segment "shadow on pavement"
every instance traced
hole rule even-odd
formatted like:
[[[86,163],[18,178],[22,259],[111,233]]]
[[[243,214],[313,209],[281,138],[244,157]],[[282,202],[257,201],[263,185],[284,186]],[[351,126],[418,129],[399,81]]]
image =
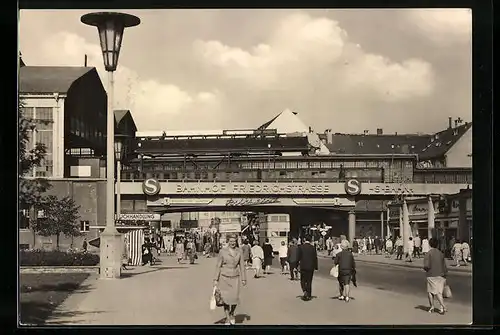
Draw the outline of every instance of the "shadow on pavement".
[[[88,314],[88,313],[76,311],[66,312],[60,312],[54,311],[58,305],[48,302],[36,302],[32,301],[30,302],[22,302],[20,305],[20,323],[27,326],[34,325],[44,325],[49,318],[54,320],[55,322],[51,321],[50,324],[61,324],[64,322],[58,322],[57,319],[60,318],[65,318],[79,315]],[[94,313],[102,313],[100,312],[91,312]]]
[[[429,306],[419,305],[414,307],[416,308],[414,309],[418,309],[423,311],[428,312],[430,307]]]
[[[130,272],[122,272],[121,277],[121,278],[126,279],[124,278],[129,278],[134,276],[139,275],[150,273],[158,271],[168,270],[181,269],[188,269],[188,267],[182,266],[164,266],[162,267],[156,266],[147,271],[135,272],[134,273]]]
[[[73,318],[85,315],[92,314],[97,314],[104,313],[104,311],[80,312],[82,311],[68,311],[60,312],[56,311],[56,312],[51,313],[49,322],[46,323],[49,325],[59,325],[76,324],[80,323],[77,321],[75,322]],[[82,321],[88,319],[84,317],[82,317]],[[69,319],[73,320],[70,322],[68,322],[68,318]]]
[[[295,297],[298,298],[302,299],[305,297],[303,295],[299,295]],[[312,301],[312,299],[315,299],[317,298],[317,296],[312,296],[310,297]]]
[[[89,292],[89,285],[80,285],[80,283],[75,283],[67,282],[69,283],[53,284],[44,284],[36,287],[32,287],[25,285],[21,285],[20,289],[20,293],[46,292],[59,292],[80,293],[84,293]]]
[[[247,314],[236,314],[235,317],[236,324],[241,324],[245,321],[249,321],[251,320],[251,316]],[[213,323],[216,324],[224,324],[226,320],[225,316],[224,318],[221,319]]]
[[[330,299],[339,300],[339,296],[333,296],[335,297],[330,297]],[[349,297],[350,300],[357,300],[353,297]]]

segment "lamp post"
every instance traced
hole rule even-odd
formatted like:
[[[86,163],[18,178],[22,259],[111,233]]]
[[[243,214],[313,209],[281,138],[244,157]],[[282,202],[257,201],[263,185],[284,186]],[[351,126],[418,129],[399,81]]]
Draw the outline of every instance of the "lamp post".
[[[98,30],[105,68],[108,74],[108,90],[107,95],[108,99],[107,122],[107,150],[106,148],[107,172],[106,179],[107,183],[106,192],[106,226],[100,237],[101,241],[100,246],[100,276],[104,279],[120,278],[121,274],[121,234],[116,231],[114,213],[114,129],[115,126],[113,102],[114,85],[113,72],[116,70],[123,37],[124,28],[136,26],[140,23],[140,19],[135,16],[127,14],[112,12],[99,12],[86,14],[81,17],[81,22],[88,25],[97,27]]]
[[[120,221],[121,213],[121,194],[120,190],[121,176],[121,163],[125,154],[126,148],[125,142],[127,137],[126,135],[119,134],[115,134],[115,138],[114,147],[115,151],[116,169],[116,219]]]

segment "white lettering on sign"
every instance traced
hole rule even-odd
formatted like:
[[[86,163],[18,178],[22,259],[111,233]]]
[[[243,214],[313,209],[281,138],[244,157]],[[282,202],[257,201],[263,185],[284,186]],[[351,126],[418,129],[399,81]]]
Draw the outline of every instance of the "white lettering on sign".
[[[241,199],[230,199],[226,201],[226,206],[247,206],[258,205],[273,204],[278,203],[280,202],[278,198],[245,198]]]
[[[158,180],[151,178],[144,180],[142,187],[144,193],[149,196],[153,196],[159,193],[161,189],[161,186]]]
[[[161,216],[160,214],[152,213],[128,213],[126,214],[121,214],[120,216],[120,220],[125,221],[159,221]]]
[[[427,205],[422,205],[414,204],[409,206],[409,212],[412,214],[417,214],[417,215],[421,214],[425,214],[428,212],[428,208]]]
[[[385,184],[381,185],[376,185],[368,189],[371,191],[376,194],[385,195],[400,194],[409,195],[413,195],[414,193],[413,188],[407,185],[401,184],[400,185],[396,184]]]
[[[328,194],[330,191],[328,184],[315,183],[296,183],[298,184],[280,183],[267,184],[261,183],[243,183],[217,184],[216,183],[207,185],[205,184],[184,184],[176,184],[176,193],[179,194]]]
[[[349,179],[351,180],[347,180],[344,186],[345,186],[345,191],[348,195],[355,196],[361,193],[361,182],[356,179]]]

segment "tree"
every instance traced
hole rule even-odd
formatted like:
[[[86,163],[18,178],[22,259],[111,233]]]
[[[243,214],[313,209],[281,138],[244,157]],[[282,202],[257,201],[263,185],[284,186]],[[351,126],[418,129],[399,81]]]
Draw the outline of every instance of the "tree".
[[[34,225],[34,230],[43,236],[56,236],[56,248],[59,249],[60,234],[72,237],[79,236],[81,235],[80,228],[78,224],[79,215],[78,213],[80,206],[77,205],[71,197],[66,197],[59,199],[55,196],[50,195],[44,198],[39,207],[43,210],[43,219],[37,221]]]
[[[30,134],[35,130],[36,132],[36,125],[33,119],[27,118],[23,113],[23,102],[19,99],[18,110],[19,152],[19,167],[18,171],[19,175],[19,189],[20,207],[28,209],[40,203],[44,193],[50,188],[50,184],[45,178],[26,178],[27,174],[35,167],[40,166],[46,152],[46,148],[44,144],[40,143],[36,143],[35,148],[28,149],[30,142]]]
[[[19,208],[22,212],[23,209],[30,211],[30,224],[33,225],[37,220],[37,208],[43,200],[43,193],[47,191],[51,186],[49,182],[43,178],[25,178],[34,167],[40,166],[46,152],[46,148],[44,144],[40,143],[36,143],[35,148],[28,149],[31,142],[29,137],[36,129],[36,125],[33,119],[27,118],[23,111],[24,106],[22,100],[19,100],[18,107],[18,121],[19,143],[19,165],[18,169],[19,185]],[[33,247],[36,243],[36,235],[33,231]],[[19,215],[22,215],[20,211]]]

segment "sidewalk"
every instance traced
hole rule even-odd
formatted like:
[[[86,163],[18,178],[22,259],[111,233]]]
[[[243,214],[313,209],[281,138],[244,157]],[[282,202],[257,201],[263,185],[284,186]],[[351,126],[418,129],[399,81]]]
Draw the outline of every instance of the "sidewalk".
[[[355,256],[356,261],[371,263],[384,264],[396,266],[408,267],[419,268],[423,268],[423,258],[414,258],[412,262],[406,262],[403,256],[403,260],[396,260],[394,255],[387,259],[384,255],[363,255],[359,254]],[[446,259],[446,263],[449,271],[453,272],[457,272],[472,273],[472,265],[470,262],[468,266],[461,265],[460,267],[456,267],[453,260]],[[320,251],[317,256],[328,258],[333,257],[328,255],[327,251]]]
[[[141,267],[130,270],[119,280],[100,280],[95,276],[83,284],[88,286],[86,290],[74,294],[58,307],[47,324],[52,325],[211,325],[223,322],[224,313],[221,307],[212,312],[209,307],[215,258],[208,259],[201,257],[196,265],[178,265],[172,257],[163,257],[163,263],[153,267]],[[248,282],[241,295],[241,304],[236,311],[237,324],[250,325],[343,325],[373,324],[380,325],[407,324],[469,324],[472,319],[472,307],[456,304],[451,300],[447,301],[449,311],[446,315],[430,314],[424,310],[427,303],[426,294],[424,290],[421,296],[404,295],[362,286],[352,289],[352,301],[348,303],[337,300],[337,285],[335,279],[315,276],[313,284],[313,296],[318,296],[307,303],[298,298],[302,294],[299,282],[292,281],[277,272],[260,279],[254,279],[251,271],[248,271]]]

